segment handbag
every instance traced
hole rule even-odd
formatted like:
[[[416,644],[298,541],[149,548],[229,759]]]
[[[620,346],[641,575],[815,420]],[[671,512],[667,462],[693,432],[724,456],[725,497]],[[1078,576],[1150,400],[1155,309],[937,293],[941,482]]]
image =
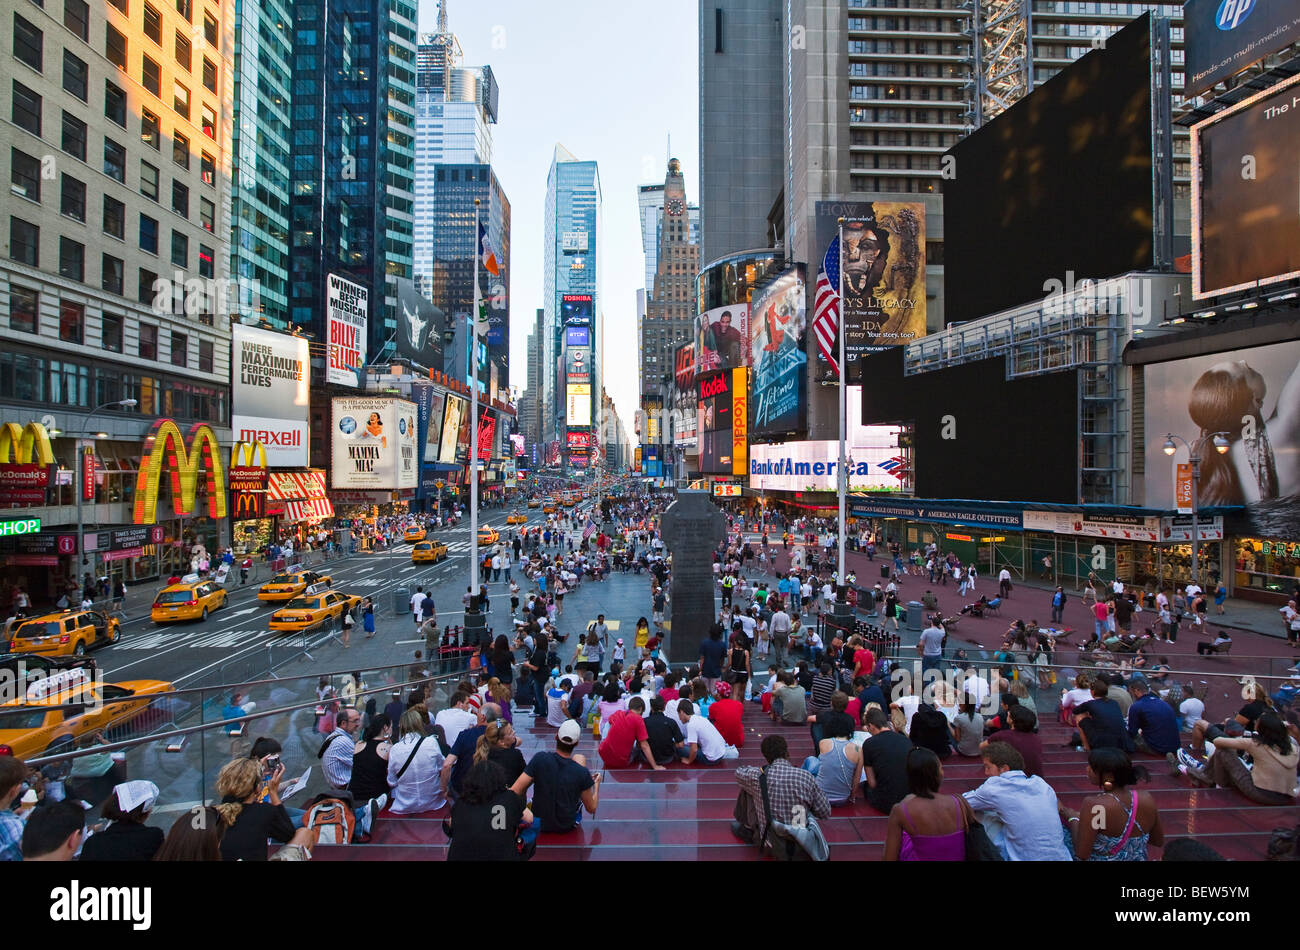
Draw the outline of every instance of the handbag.
[[[763,798],[766,823],[765,839],[759,842],[760,851],[764,845],[770,846],[774,859],[786,861],[824,861],[829,859],[829,846],[815,818],[808,815],[806,827],[791,826],[774,820],[768,790],[766,769],[763,769],[759,783]]]
[[[978,821],[971,823],[963,808],[963,818],[965,833],[965,861],[1003,861],[1002,855],[989,837],[982,823]]]

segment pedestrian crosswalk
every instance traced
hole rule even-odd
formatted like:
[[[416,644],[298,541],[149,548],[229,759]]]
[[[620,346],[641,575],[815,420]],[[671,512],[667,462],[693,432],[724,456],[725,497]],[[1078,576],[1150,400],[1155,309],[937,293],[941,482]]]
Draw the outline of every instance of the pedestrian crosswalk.
[[[188,631],[174,630],[152,632],[137,636],[124,636],[114,647],[114,651],[144,650],[149,651],[182,645],[191,648],[226,648],[245,644],[270,631],[264,628],[244,628],[236,630],[213,631],[195,630]]]

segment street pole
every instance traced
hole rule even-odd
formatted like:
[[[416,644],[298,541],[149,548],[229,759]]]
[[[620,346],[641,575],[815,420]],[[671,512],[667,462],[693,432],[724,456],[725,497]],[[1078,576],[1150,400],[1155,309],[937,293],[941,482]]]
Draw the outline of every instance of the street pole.
[[[840,256],[837,293],[839,298],[840,312],[838,340],[839,380],[839,416],[838,517],[838,586],[842,590],[846,582],[846,495],[848,480],[846,464],[847,397],[845,351],[846,321],[843,292],[843,217],[838,221],[838,252]]]
[[[474,307],[470,317],[471,322],[470,351],[468,377],[471,393],[471,444],[469,450],[470,532],[469,558],[470,600],[467,610],[474,611],[474,588],[477,576],[478,492],[477,476],[478,460],[478,441],[477,354],[480,290],[479,285],[479,260],[481,256],[481,249],[478,245],[480,198],[474,201],[475,210],[474,221],[475,248],[474,253]]]
[[[76,546],[77,557],[81,560],[77,570],[81,574],[86,566],[86,553],[84,549],[84,522],[83,499],[85,480],[84,439],[78,435],[75,439],[75,483],[74,490],[77,503],[77,518],[78,526]],[[107,402],[88,411],[80,417],[79,431],[83,430],[94,414],[104,409],[114,406],[125,408],[133,408],[138,404],[136,399],[127,399]],[[78,582],[81,583],[81,577],[77,577]]]
[[[1191,453],[1192,475],[1192,542],[1191,559],[1192,583],[1199,588],[1199,539],[1198,506],[1200,467],[1199,443],[1197,450]]]

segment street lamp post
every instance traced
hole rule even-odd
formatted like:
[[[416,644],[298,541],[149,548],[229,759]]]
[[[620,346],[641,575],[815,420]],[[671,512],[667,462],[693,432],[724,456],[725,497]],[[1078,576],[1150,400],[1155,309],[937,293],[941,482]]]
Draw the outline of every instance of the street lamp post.
[[[1192,493],[1191,498],[1192,532],[1191,563],[1192,583],[1199,587],[1199,543],[1200,539],[1198,515],[1201,452],[1207,441],[1211,442],[1215,451],[1222,455],[1226,454],[1231,446],[1225,432],[1204,435],[1193,443],[1171,433],[1168,434],[1161,450],[1170,458],[1176,454],[1178,441],[1187,447],[1192,468]]]
[[[83,498],[85,482],[83,439],[78,435],[75,440],[76,457],[74,490],[77,501],[77,512],[78,528],[76,550],[81,559],[81,568],[85,567],[87,563],[84,547],[84,525]],[[83,432],[87,423],[95,413],[111,407],[134,408],[138,403],[136,399],[128,398],[108,402],[89,410],[80,417],[78,432]]]

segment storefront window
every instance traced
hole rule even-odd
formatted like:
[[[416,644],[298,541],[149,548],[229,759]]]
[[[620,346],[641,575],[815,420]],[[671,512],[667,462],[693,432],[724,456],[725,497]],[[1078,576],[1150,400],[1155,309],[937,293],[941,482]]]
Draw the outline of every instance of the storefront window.
[[[1300,579],[1300,539],[1293,541],[1278,539],[1248,539],[1237,539],[1235,546],[1236,587],[1264,591],[1280,595],[1288,595]]]

